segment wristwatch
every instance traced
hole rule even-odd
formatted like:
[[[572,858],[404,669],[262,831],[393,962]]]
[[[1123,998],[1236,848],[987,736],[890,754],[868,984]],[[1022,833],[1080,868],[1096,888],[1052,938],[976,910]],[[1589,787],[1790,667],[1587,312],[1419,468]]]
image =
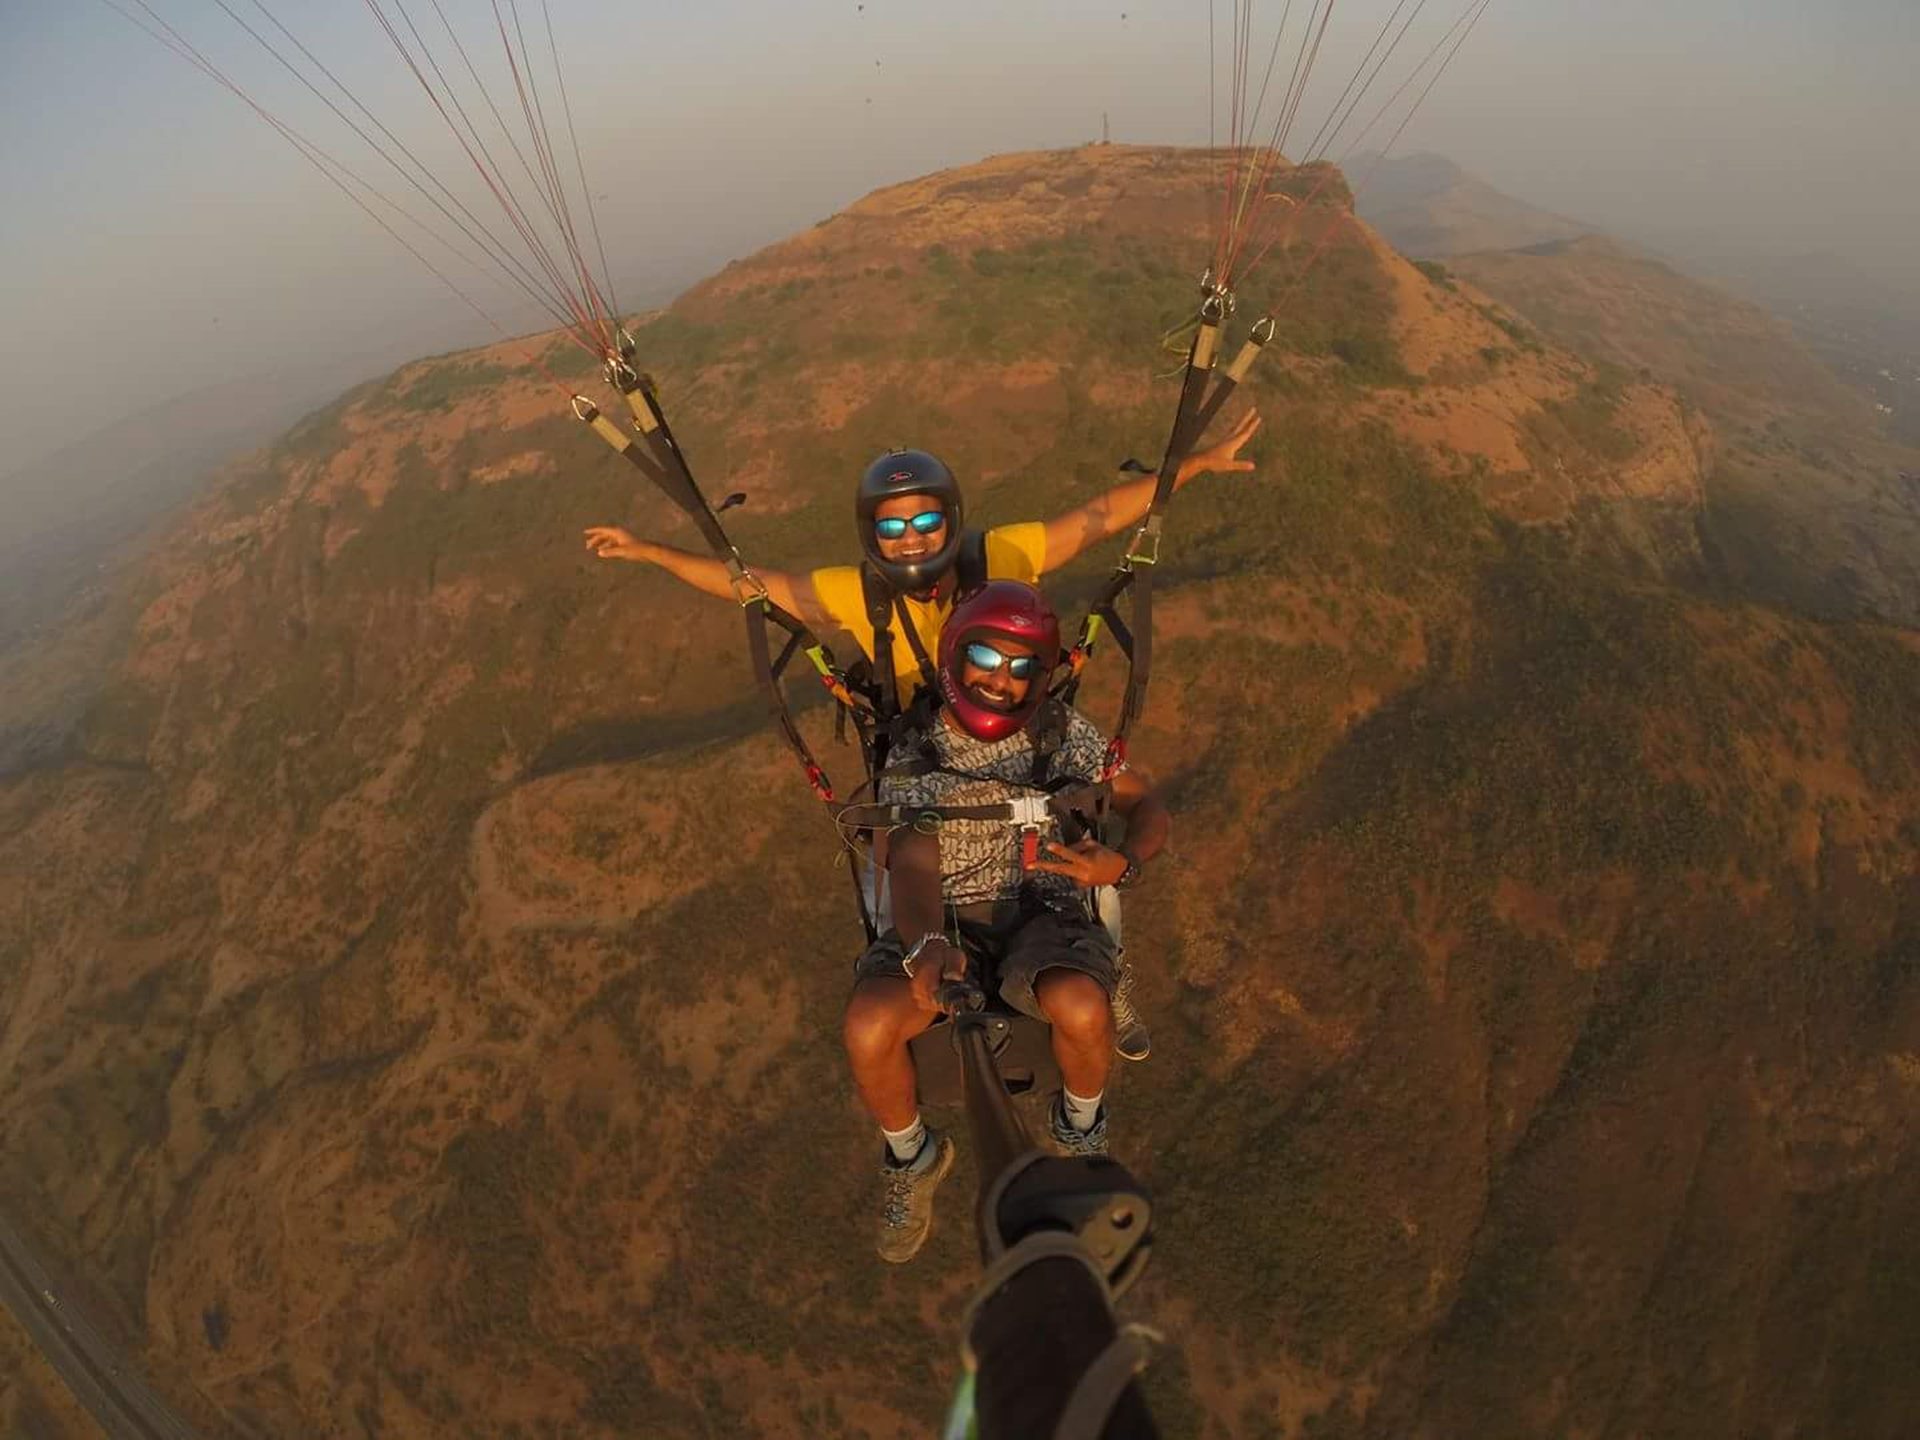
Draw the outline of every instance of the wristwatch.
[[[1143,873],[1140,863],[1124,846],[1118,852],[1126,862],[1126,866],[1122,873],[1113,883],[1113,889],[1118,890],[1129,889],[1139,881]]]
[[[931,941],[947,939],[943,932],[936,931],[924,934],[909,948],[904,953],[901,960],[901,967],[906,977],[910,979],[914,978],[915,967],[922,952]]]

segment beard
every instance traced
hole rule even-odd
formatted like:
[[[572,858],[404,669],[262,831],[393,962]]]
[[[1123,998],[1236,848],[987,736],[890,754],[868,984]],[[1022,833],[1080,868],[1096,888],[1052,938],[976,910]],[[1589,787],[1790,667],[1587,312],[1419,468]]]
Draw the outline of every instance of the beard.
[[[969,699],[984,708],[1003,714],[1011,714],[1019,709],[1025,697],[1017,700],[1007,696],[995,695],[976,685],[969,685],[965,687]]]

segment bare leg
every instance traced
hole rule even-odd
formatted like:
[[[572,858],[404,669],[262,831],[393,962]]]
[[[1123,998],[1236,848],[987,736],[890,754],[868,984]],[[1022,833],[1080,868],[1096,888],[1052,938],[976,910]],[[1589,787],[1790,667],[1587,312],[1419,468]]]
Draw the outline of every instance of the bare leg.
[[[884,1130],[900,1131],[912,1124],[918,1112],[916,1074],[907,1044],[938,1018],[914,1004],[908,981],[892,978],[872,978],[858,984],[850,998],[843,1022],[843,1037],[857,1089],[868,1112]]]
[[[1089,976],[1078,971],[1057,967],[1044,970],[1035,981],[1035,996],[1051,1027],[1053,1052],[1066,1087],[1077,1095],[1092,1097],[1104,1092],[1112,1063],[1114,1036],[1110,1002],[1103,988]]]

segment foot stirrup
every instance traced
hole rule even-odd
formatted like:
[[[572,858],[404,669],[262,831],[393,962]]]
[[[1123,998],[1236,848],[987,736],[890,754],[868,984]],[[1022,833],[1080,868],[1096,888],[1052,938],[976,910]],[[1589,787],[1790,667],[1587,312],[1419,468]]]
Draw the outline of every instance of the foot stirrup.
[[[1111,1343],[1083,1374],[1054,1428],[1054,1440],[1098,1440],[1127,1385],[1146,1368],[1154,1346],[1163,1342],[1163,1334],[1143,1325],[1132,1324],[1120,1329]]]
[[[1122,1394],[1151,1358],[1153,1347],[1164,1342],[1163,1334],[1144,1325],[1134,1324],[1119,1328],[1114,1338],[1083,1373],[1052,1431],[1053,1440],[1098,1440]],[[978,1359],[972,1347],[973,1328],[982,1308],[1018,1274],[1037,1262],[1058,1259],[1079,1260],[1095,1277],[1110,1308],[1112,1294],[1106,1274],[1075,1235],[1060,1231],[1036,1231],[999,1255],[986,1268],[962,1319],[962,1360],[969,1374],[978,1370]]]

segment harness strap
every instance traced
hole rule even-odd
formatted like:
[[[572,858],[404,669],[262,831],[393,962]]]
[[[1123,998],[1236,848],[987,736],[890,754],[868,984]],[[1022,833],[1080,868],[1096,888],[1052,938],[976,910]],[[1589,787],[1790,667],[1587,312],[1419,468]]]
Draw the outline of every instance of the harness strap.
[[[1066,741],[1067,721],[1066,707],[1055,697],[1048,696],[1042,703],[1033,731],[1035,742],[1031,778],[1031,783],[1039,788],[1048,789],[1054,764]]]
[[[926,650],[923,642],[905,607],[905,598],[897,595],[893,599],[893,613],[899,620],[920,671],[923,688],[930,693],[938,693],[939,686],[937,670]]]
[[[951,821],[980,821],[999,822],[1023,828],[1042,826],[1056,819],[1085,818],[1103,813],[1111,790],[1109,782],[1080,782],[1048,792],[1035,791],[1004,802],[973,805],[931,805],[897,802],[874,802],[845,806],[836,812],[836,820],[848,829],[885,830],[910,827],[931,833]]]
[[[985,531],[972,530],[965,533],[955,564],[956,597],[988,581],[987,538]]]
[[[1272,318],[1257,320],[1246,342],[1223,372],[1215,374],[1221,328],[1232,305],[1229,295],[1209,284],[1187,360],[1175,416],[1149,505],[1122,558],[1089,609],[1053,695],[1069,705],[1077,694],[1082,671],[1103,628],[1109,630],[1130,662],[1120,713],[1111,737],[1109,770],[1124,759],[1129,728],[1143,711],[1152,669],[1154,572],[1158,560],[1164,509],[1174,490],[1178,471],[1275,333]],[[1130,624],[1122,621],[1117,607],[1121,596],[1131,591]],[[1146,469],[1135,461],[1122,468]]]
[[[1123,1327],[1081,1376],[1054,1429],[1053,1440],[1099,1440],[1126,1389],[1147,1366],[1152,1357],[1154,1344],[1164,1339],[1157,1331],[1137,1324]]]
[[[889,714],[901,708],[892,661],[895,622],[913,651],[924,689],[937,692],[937,669],[905,607],[906,598],[893,590],[871,565],[863,562],[861,569],[863,600],[873,635],[873,658],[878,680],[894,692],[888,703]],[[984,531],[970,530],[963,534],[952,574],[952,594],[956,596],[984,583],[987,577],[986,535]],[[944,578],[935,593],[947,586]]]

